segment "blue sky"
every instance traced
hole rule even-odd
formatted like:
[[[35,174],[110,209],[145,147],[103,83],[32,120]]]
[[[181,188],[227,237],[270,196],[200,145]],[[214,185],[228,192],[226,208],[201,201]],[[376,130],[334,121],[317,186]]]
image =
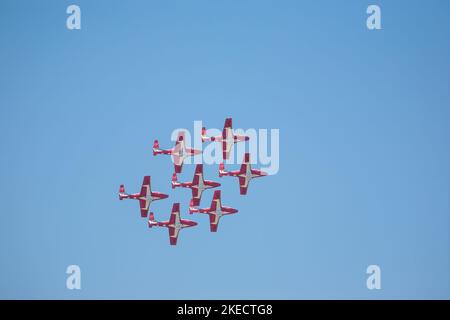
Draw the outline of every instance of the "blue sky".
[[[211,298],[339,299],[450,298],[450,212],[449,181],[450,57],[448,1],[249,1],[8,1],[0,1],[0,147],[0,193],[0,298],[57,298],[66,299],[117,298],[181,299]],[[167,230],[148,230],[135,202],[117,200],[118,184],[125,183],[128,192],[138,191],[144,175],[152,175],[153,189],[170,194],[170,200],[154,203],[153,209],[160,220],[168,218],[173,201],[180,201],[185,217],[190,195],[189,190],[169,189],[172,166],[168,158],[151,156],[152,139],[158,138],[162,147],[171,147],[170,135],[175,128],[192,128],[194,120],[202,120],[206,126],[220,128],[226,116],[232,116],[236,128],[280,128],[280,173],[251,183],[248,196],[240,197],[236,179],[222,178],[223,203],[239,209],[238,215],[222,218],[218,234],[210,234],[206,216],[193,216],[200,226],[182,231],[177,248],[168,245]],[[382,31],[369,31],[366,27],[366,7],[374,2],[382,7]],[[66,27],[66,7],[72,3],[81,6],[82,30],[69,31]],[[382,290],[366,289],[366,268],[373,263],[382,267]],[[66,268],[73,263],[81,266],[82,290],[66,290]],[[204,168],[207,178],[218,180],[216,166]],[[190,180],[195,166],[186,166],[180,180]],[[213,192],[204,195],[202,205],[208,205]]]

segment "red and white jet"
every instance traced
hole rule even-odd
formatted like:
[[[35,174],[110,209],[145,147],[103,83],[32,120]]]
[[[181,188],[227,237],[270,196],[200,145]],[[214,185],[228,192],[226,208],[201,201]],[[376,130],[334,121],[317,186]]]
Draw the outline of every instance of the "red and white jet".
[[[171,214],[170,219],[167,221],[160,222],[155,220],[153,212],[150,213],[149,218],[148,225],[150,229],[155,226],[162,227],[167,227],[169,231],[169,237],[171,245],[176,245],[180,229],[196,226],[197,222],[180,218],[180,203],[174,203]]]
[[[219,222],[221,217],[225,215],[236,214],[238,210],[230,207],[222,206],[221,201],[221,191],[217,189],[214,193],[213,199],[209,208],[202,208],[204,209],[194,207],[193,200],[191,200],[189,211],[191,213],[204,213],[209,215],[210,221],[210,232],[217,232]]]
[[[175,145],[172,149],[164,150],[160,149],[158,140],[154,140],[153,151],[153,155],[155,156],[159,154],[164,154],[171,155],[174,163],[176,173],[181,173],[184,160],[188,157],[197,155],[201,153],[202,151],[190,148],[186,148],[185,143],[185,133],[181,131],[178,135],[177,140]]]
[[[245,153],[243,162],[241,166],[240,170],[234,171],[225,171],[223,162],[219,166],[219,177],[228,176],[233,176],[239,178],[240,192],[241,195],[246,195],[249,183],[252,179],[262,177],[268,174],[260,170],[254,169],[251,168],[250,159],[250,153]]]
[[[221,185],[220,183],[208,180],[204,180],[203,173],[203,164],[197,164],[196,168],[192,182],[177,182],[177,174],[173,172],[172,181],[172,187],[173,189],[177,187],[190,188],[192,191],[192,198],[194,205],[199,205],[202,195],[203,191],[209,189],[218,187]]]
[[[208,137],[206,134],[206,128],[203,126],[201,136],[203,142],[207,141],[211,141],[222,142],[223,158],[224,160],[228,159],[233,146],[235,143],[243,141],[249,141],[249,136],[234,135],[232,127],[232,118],[227,118],[225,121],[223,130],[221,135]]]
[[[168,195],[158,192],[152,192],[150,182],[150,176],[145,176],[142,185],[140,193],[130,194],[126,194],[124,184],[120,185],[119,192],[119,200],[128,199],[132,199],[139,200],[140,207],[141,217],[147,217],[150,205],[154,201],[161,200],[169,197]]]

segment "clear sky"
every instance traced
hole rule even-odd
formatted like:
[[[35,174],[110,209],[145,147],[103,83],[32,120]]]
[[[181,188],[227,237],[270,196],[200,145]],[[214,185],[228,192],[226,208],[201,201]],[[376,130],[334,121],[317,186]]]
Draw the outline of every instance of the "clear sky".
[[[148,298],[153,299],[240,298],[364,298],[450,298],[450,147],[450,36],[450,1],[209,1],[4,1],[0,1],[0,182],[0,298]],[[207,127],[221,128],[226,117],[231,115],[237,128],[276,128],[280,130],[280,173],[251,183],[247,197],[240,196],[235,178],[217,178],[217,166],[205,167],[206,178],[222,181],[223,203],[239,209],[238,215],[222,218],[217,235],[210,233],[206,216],[188,216],[189,189],[170,189],[172,166],[168,157],[151,155],[153,139],[158,138],[162,147],[172,147],[170,136],[174,128],[192,128],[194,120],[202,120]],[[152,175],[153,190],[171,194],[168,200],[152,204],[157,219],[167,220],[173,201],[181,201],[182,215],[200,223],[197,227],[181,231],[178,247],[169,246],[167,229],[149,230],[134,201],[118,201],[118,185],[124,183],[129,192],[138,192],[144,175]],[[374,2],[382,9],[382,30],[370,31],[366,28],[366,7]],[[73,263],[81,267],[82,290],[66,290],[66,268]],[[366,289],[366,268],[373,263],[381,267],[382,290]],[[81,6],[81,30],[66,29],[66,7],[72,3]],[[191,180],[195,165],[187,165],[180,176],[181,181]],[[213,192],[205,193],[202,206],[208,206]]]

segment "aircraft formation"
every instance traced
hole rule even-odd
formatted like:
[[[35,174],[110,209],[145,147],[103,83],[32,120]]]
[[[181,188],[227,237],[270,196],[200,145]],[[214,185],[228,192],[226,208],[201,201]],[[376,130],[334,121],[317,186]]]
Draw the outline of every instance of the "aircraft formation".
[[[153,146],[153,155],[168,155],[172,156],[174,167],[174,171],[172,175],[172,188],[184,188],[191,189],[192,195],[189,205],[189,214],[207,214],[209,217],[211,232],[217,232],[220,219],[224,216],[237,213],[238,209],[222,205],[221,190],[215,190],[210,207],[206,208],[199,208],[203,193],[209,189],[219,188],[221,184],[217,182],[209,180],[205,180],[203,170],[203,164],[197,164],[192,181],[186,182],[179,182],[177,175],[181,173],[185,159],[199,154],[203,151],[185,147],[185,132],[180,132],[178,136],[174,147],[166,150],[160,149],[158,140],[155,140]],[[163,227],[168,228],[170,244],[176,245],[178,239],[180,229],[197,226],[197,222],[180,218],[180,202],[173,203],[172,210],[168,221],[157,221],[153,212],[149,214],[151,202],[160,200],[167,199],[169,195],[151,190],[151,176],[145,176],[139,193],[130,194],[126,193],[124,185],[120,185],[119,192],[119,199],[133,199],[139,201],[140,212],[142,218],[148,218],[148,228]],[[214,136],[207,136],[205,127],[202,128],[201,137],[202,143],[209,142],[219,142],[222,146],[222,161],[219,165],[218,175],[221,177],[226,176],[237,177],[239,182],[240,194],[246,196],[249,183],[252,179],[262,177],[268,174],[258,169],[252,169],[250,162],[250,153],[245,153],[243,161],[239,170],[233,171],[225,171],[224,161],[228,159],[234,143],[244,142],[249,140],[249,136],[234,135],[232,127],[232,118],[226,118],[222,135]]]

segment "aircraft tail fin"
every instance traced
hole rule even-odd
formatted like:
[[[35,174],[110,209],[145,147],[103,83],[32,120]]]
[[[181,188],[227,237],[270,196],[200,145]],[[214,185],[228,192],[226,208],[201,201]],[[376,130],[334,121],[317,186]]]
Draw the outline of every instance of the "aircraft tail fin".
[[[159,153],[160,149],[158,140],[154,140],[153,149],[153,155],[155,156]]]
[[[204,142],[208,140],[208,138],[206,134],[206,128],[204,127],[202,127],[201,136],[202,142]]]
[[[228,173],[225,170],[224,164],[223,162],[219,164],[219,177],[222,177]]]
[[[178,185],[179,187],[179,184],[177,178],[177,174],[174,172],[172,176],[172,189],[175,189]]]
[[[125,192],[125,188],[123,184],[121,184],[119,188],[119,199],[122,200],[123,200],[123,197],[124,199],[126,193]]]
[[[157,223],[155,219],[154,214],[155,213],[151,212],[149,214],[148,224],[149,228],[151,228],[157,224]]]
[[[192,199],[190,200],[189,209],[189,213],[191,214],[198,211],[195,207],[195,203],[194,199]]]

